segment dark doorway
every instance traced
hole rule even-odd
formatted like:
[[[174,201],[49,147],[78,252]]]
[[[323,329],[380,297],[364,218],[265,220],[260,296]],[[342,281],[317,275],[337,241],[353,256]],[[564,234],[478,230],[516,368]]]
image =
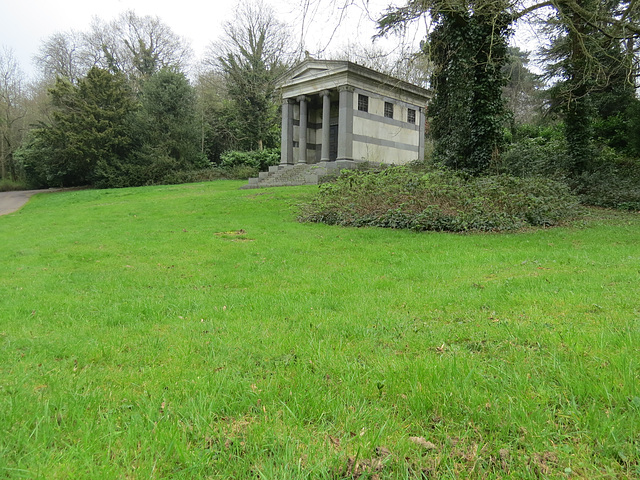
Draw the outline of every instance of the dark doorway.
[[[337,158],[338,142],[338,125],[331,125],[330,128],[329,156],[329,160],[334,162]]]

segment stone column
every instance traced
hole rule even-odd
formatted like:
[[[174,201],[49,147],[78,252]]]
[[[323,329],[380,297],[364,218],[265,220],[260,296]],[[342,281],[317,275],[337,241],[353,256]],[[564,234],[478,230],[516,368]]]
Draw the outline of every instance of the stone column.
[[[321,94],[323,98],[322,130],[321,161],[329,161],[330,139],[330,92],[327,90],[323,90]]]
[[[337,160],[353,160],[353,102],[354,88],[349,86],[343,86],[339,88],[339,112],[338,135],[338,141]]]
[[[419,152],[418,161],[422,162],[424,160],[425,152],[425,139],[426,117],[425,107],[419,107],[419,120],[418,129],[419,139],[418,137],[419,143]]]
[[[294,99],[283,99],[282,112],[282,122],[281,145],[281,165],[290,165],[294,163],[293,154],[293,113]]]
[[[308,123],[307,102],[308,98],[304,96],[300,96],[296,98],[300,105],[300,111],[299,134],[299,155],[298,164],[307,164],[307,135]]]

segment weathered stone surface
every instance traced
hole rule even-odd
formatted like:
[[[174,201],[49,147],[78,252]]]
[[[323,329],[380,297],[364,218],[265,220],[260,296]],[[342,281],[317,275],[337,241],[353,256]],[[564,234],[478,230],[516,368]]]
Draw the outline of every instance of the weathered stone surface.
[[[357,168],[358,162],[347,160],[335,162],[321,162],[318,164],[302,164],[279,166],[284,168],[278,168],[270,167],[268,172],[260,172],[258,178],[250,178],[247,185],[240,187],[244,189],[284,186],[291,186],[315,184],[321,183],[323,178],[329,175],[336,175],[340,170]]]

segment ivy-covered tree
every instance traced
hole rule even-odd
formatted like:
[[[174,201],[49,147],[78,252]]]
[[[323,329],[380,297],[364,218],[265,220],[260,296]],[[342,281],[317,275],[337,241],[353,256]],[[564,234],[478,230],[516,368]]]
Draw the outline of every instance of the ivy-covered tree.
[[[507,57],[507,37],[510,32],[510,19],[499,4],[490,8],[450,8],[434,9],[431,14],[436,25],[429,37],[430,54],[435,67],[431,83],[436,93],[428,112],[432,120],[431,127],[435,143],[435,159],[450,167],[476,174],[487,170],[498,153],[503,140],[502,131],[506,112],[502,92],[507,80],[503,70]]]
[[[423,47],[431,60],[433,67],[431,82],[435,95],[428,109],[435,146],[436,160],[450,167],[477,174],[487,170],[499,153],[503,137],[502,130],[506,113],[502,90],[506,83],[504,69],[507,59],[507,41],[511,31],[512,17],[508,11],[509,3],[505,0],[454,1],[450,0],[434,0],[423,2],[410,0],[405,7],[390,10],[380,21],[380,31],[385,33],[423,14],[429,14],[433,26]]]
[[[589,94],[597,72],[610,70],[603,61],[605,57],[590,55],[590,45],[599,38],[605,37],[627,45],[627,50],[634,48],[640,33],[637,19],[640,15],[640,3],[615,0],[543,0],[523,6],[523,2],[516,0],[408,0],[404,6],[389,9],[379,22],[381,34],[400,27],[424,15],[431,17],[433,26],[429,36],[429,48],[435,70],[432,85],[435,89],[435,98],[431,110],[437,156],[447,165],[477,173],[482,172],[491,164],[491,158],[497,153],[500,142],[498,131],[504,109],[496,92],[502,80],[498,72],[504,66],[506,39],[514,22],[544,7],[555,13],[559,24],[566,32],[567,48],[563,71],[569,81],[565,86],[569,86],[565,112],[567,141],[570,145],[576,171],[583,169],[590,150],[589,142],[583,140],[591,138],[591,98]]]
[[[76,186],[94,183],[96,168],[99,164],[108,165],[115,163],[128,156],[131,151],[130,118],[136,107],[136,102],[124,76],[95,67],[90,69],[86,77],[79,79],[75,85],[66,79],[58,78],[55,85],[49,92],[52,104],[51,119],[32,131],[31,140],[22,150],[20,155],[30,180],[36,186]]]

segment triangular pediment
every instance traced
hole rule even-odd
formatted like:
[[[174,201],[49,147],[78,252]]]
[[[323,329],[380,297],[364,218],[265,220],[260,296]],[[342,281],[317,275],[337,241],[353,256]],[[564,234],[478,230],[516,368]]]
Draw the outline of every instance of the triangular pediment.
[[[295,98],[299,95],[330,89],[335,89],[341,86],[347,86],[363,88],[384,88],[394,90],[402,90],[426,99],[431,97],[430,92],[421,87],[413,85],[385,74],[346,60],[319,60],[308,57],[278,78],[277,82],[282,90],[283,98]]]
[[[329,70],[328,68],[324,68],[312,66],[311,66],[300,72],[295,74],[292,78],[293,79],[297,79],[311,76],[328,71]]]
[[[318,60],[312,59],[307,59],[294,67],[282,77],[282,81],[299,81],[308,78],[330,74],[341,67],[343,67],[349,62],[337,61]]]

